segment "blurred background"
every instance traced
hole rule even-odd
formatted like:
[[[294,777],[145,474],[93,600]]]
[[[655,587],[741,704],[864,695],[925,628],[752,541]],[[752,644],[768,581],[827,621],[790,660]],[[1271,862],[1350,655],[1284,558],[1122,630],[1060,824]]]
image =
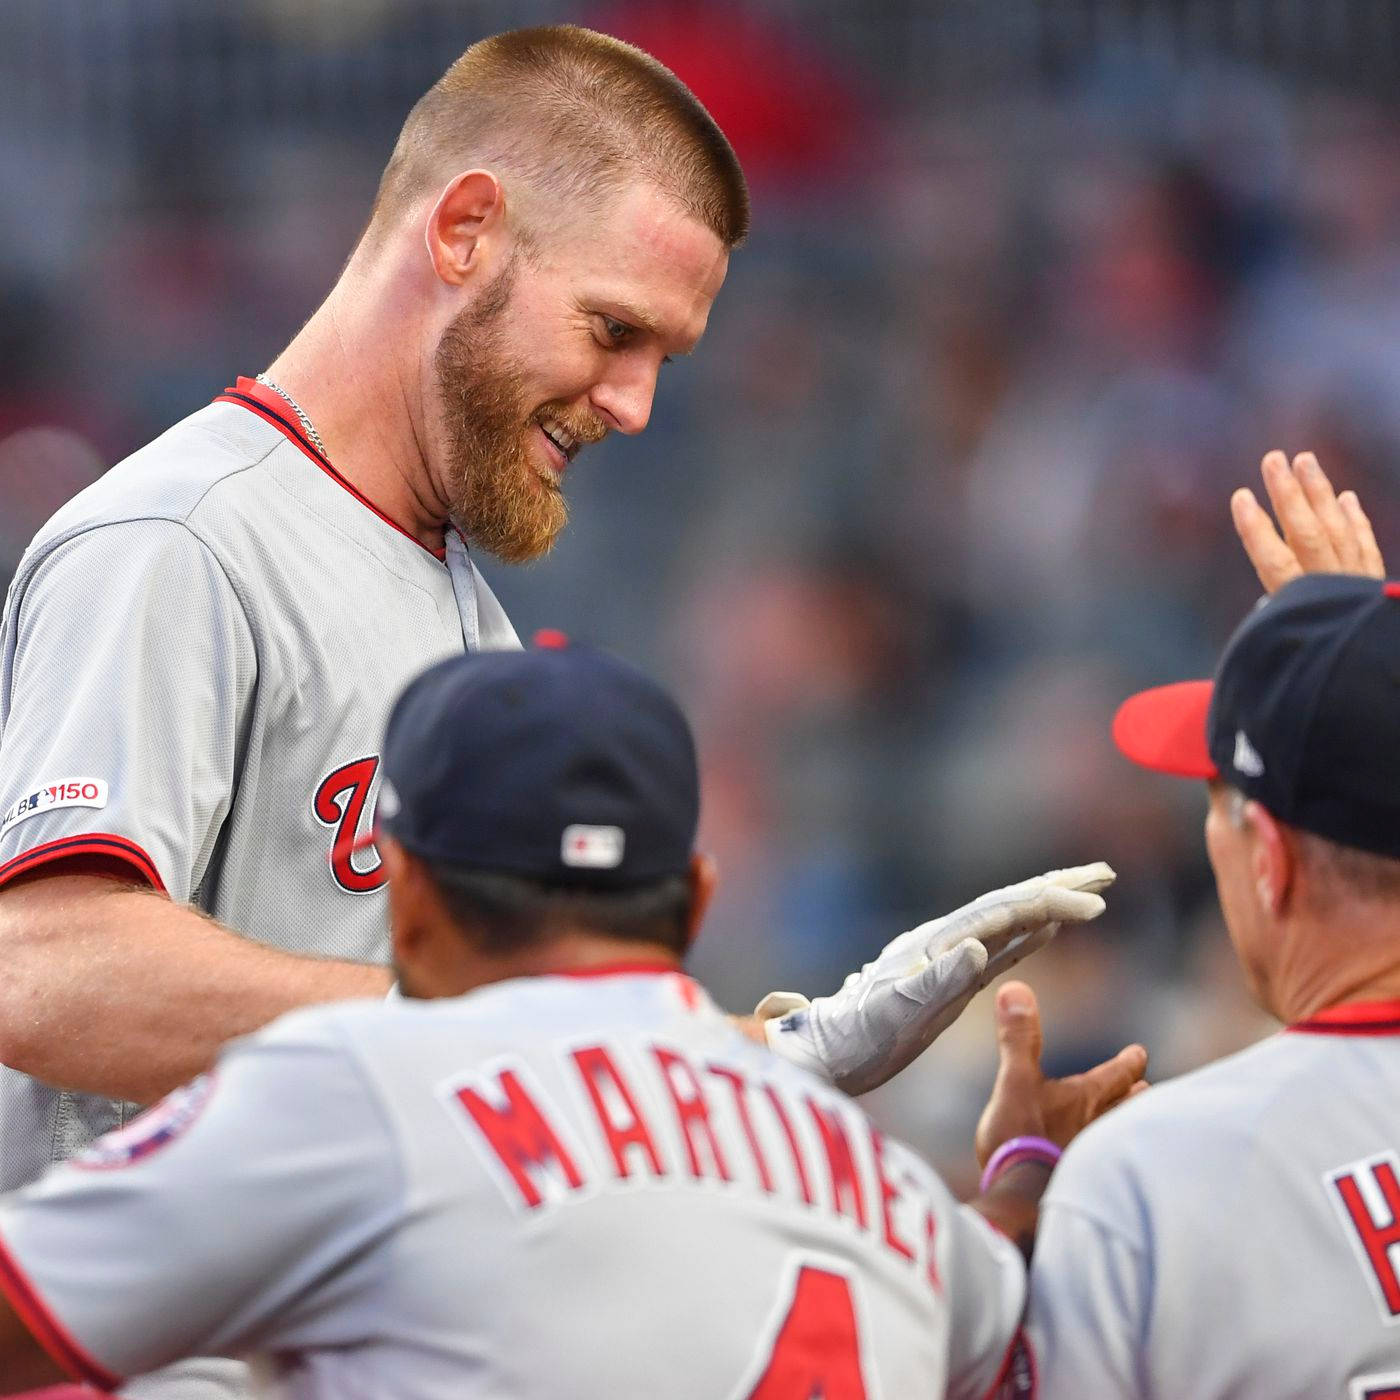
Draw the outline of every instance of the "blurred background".
[[[773,985],[821,993],[895,933],[992,888],[1054,866],[1107,858],[1120,872],[1107,916],[1026,965],[1048,1018],[1047,1063],[1065,1072],[1138,1037],[1164,1078],[1268,1033],[1230,957],[1202,850],[1203,790],[1134,771],[1109,743],[1112,710],[1135,687],[1204,673],[1258,589],[1228,524],[1227,500],[1269,447],[1315,448],[1338,483],[1359,489],[1384,548],[1400,549],[1394,472],[1400,460],[1400,2],[1361,0],[632,0],[616,4],[427,0],[0,0],[0,580],[48,513],[103,469],[277,354],[335,279],[366,218],[378,175],[409,106],[463,48],[483,34],[525,23],[580,21],[641,43],[686,78],[729,133],[754,184],[755,233],[734,259],[701,353],[666,370],[649,431],[591,452],[569,485],[575,519],[552,558],[526,569],[484,566],[522,634],[550,625],[625,653],[673,683],[697,724],[705,770],[705,836],[725,882],[694,964],[725,1004],[743,1009]],[[971,1128],[994,1064],[987,1008],[980,1004],[871,1107],[966,1186]]]

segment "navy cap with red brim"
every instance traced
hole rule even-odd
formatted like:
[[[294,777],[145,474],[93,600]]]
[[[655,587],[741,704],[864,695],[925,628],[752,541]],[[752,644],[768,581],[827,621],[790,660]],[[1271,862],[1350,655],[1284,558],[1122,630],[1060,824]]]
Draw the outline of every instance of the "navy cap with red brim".
[[[1220,773],[1209,755],[1207,721],[1213,688],[1211,680],[1193,680],[1155,688],[1130,696],[1115,714],[1112,731],[1116,745],[1126,757],[1144,767],[1175,776],[1199,779],[1215,779]]]

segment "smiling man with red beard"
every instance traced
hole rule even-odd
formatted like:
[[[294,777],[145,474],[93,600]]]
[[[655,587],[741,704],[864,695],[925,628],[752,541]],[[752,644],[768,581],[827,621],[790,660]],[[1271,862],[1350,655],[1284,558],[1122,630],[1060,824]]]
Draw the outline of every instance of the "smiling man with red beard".
[[[223,1043],[304,1004],[385,993],[389,986],[385,874],[367,836],[394,793],[381,786],[379,743],[392,698],[425,667],[453,653],[519,646],[514,631],[474,564],[473,550],[520,562],[543,555],[567,520],[562,485],[581,447],[646,427],[661,364],[695,347],[750,215],[744,177],[723,133],[677,77],[638,49],[584,29],[561,27],[503,33],[472,46],[412,109],[384,174],[368,227],[328,297],[265,373],[243,380],[112,470],[48,521],[25,554],[6,605],[0,657],[0,1191],[19,1187],[211,1064]],[[1023,883],[903,936],[830,999],[777,998],[749,1032],[852,1093],[877,1085],[918,1053],[988,979],[1049,939],[1059,921],[1094,917],[1112,872],[1093,865]],[[227,1361],[196,1361],[123,1387],[132,1400],[213,1400],[243,1393],[242,1369]]]
[[[567,521],[568,508],[561,484],[566,469],[584,445],[600,441],[610,429],[592,410],[557,401],[530,409],[527,374],[505,348],[505,320],[511,306],[517,266],[512,262],[476,304],[459,314],[440,339],[435,366],[445,440],[447,494],[452,514],[476,545],[506,562],[527,562],[548,551]]]

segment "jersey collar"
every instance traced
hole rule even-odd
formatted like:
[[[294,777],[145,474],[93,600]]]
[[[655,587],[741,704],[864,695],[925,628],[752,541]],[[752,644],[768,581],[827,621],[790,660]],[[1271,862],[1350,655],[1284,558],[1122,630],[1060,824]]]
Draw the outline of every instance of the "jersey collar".
[[[633,959],[569,969],[550,970],[541,975],[575,978],[593,978],[632,975],[650,975],[673,974],[684,976],[679,966],[659,959]]]
[[[282,396],[254,379],[240,376],[232,386],[216,397],[215,402],[234,403],[254,413],[274,426],[326,474],[364,506],[395,530],[441,561],[446,562],[446,548],[430,549],[378,507],[335,469],[328,460],[307,438]]]
[[[1327,1008],[1304,1021],[1287,1026],[1288,1031],[1310,1034],[1323,1034],[1365,1036],[1400,1035],[1400,1000],[1346,1003]]]

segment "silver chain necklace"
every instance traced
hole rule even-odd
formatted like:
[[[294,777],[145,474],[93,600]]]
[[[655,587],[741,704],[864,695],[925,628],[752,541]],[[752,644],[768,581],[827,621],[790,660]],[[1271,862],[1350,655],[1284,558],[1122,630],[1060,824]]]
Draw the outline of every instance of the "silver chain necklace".
[[[291,394],[274,382],[265,374],[259,373],[254,377],[257,382],[271,389],[285,400],[293,410],[306,434],[321,455],[329,460],[323,441],[308,416]]]

